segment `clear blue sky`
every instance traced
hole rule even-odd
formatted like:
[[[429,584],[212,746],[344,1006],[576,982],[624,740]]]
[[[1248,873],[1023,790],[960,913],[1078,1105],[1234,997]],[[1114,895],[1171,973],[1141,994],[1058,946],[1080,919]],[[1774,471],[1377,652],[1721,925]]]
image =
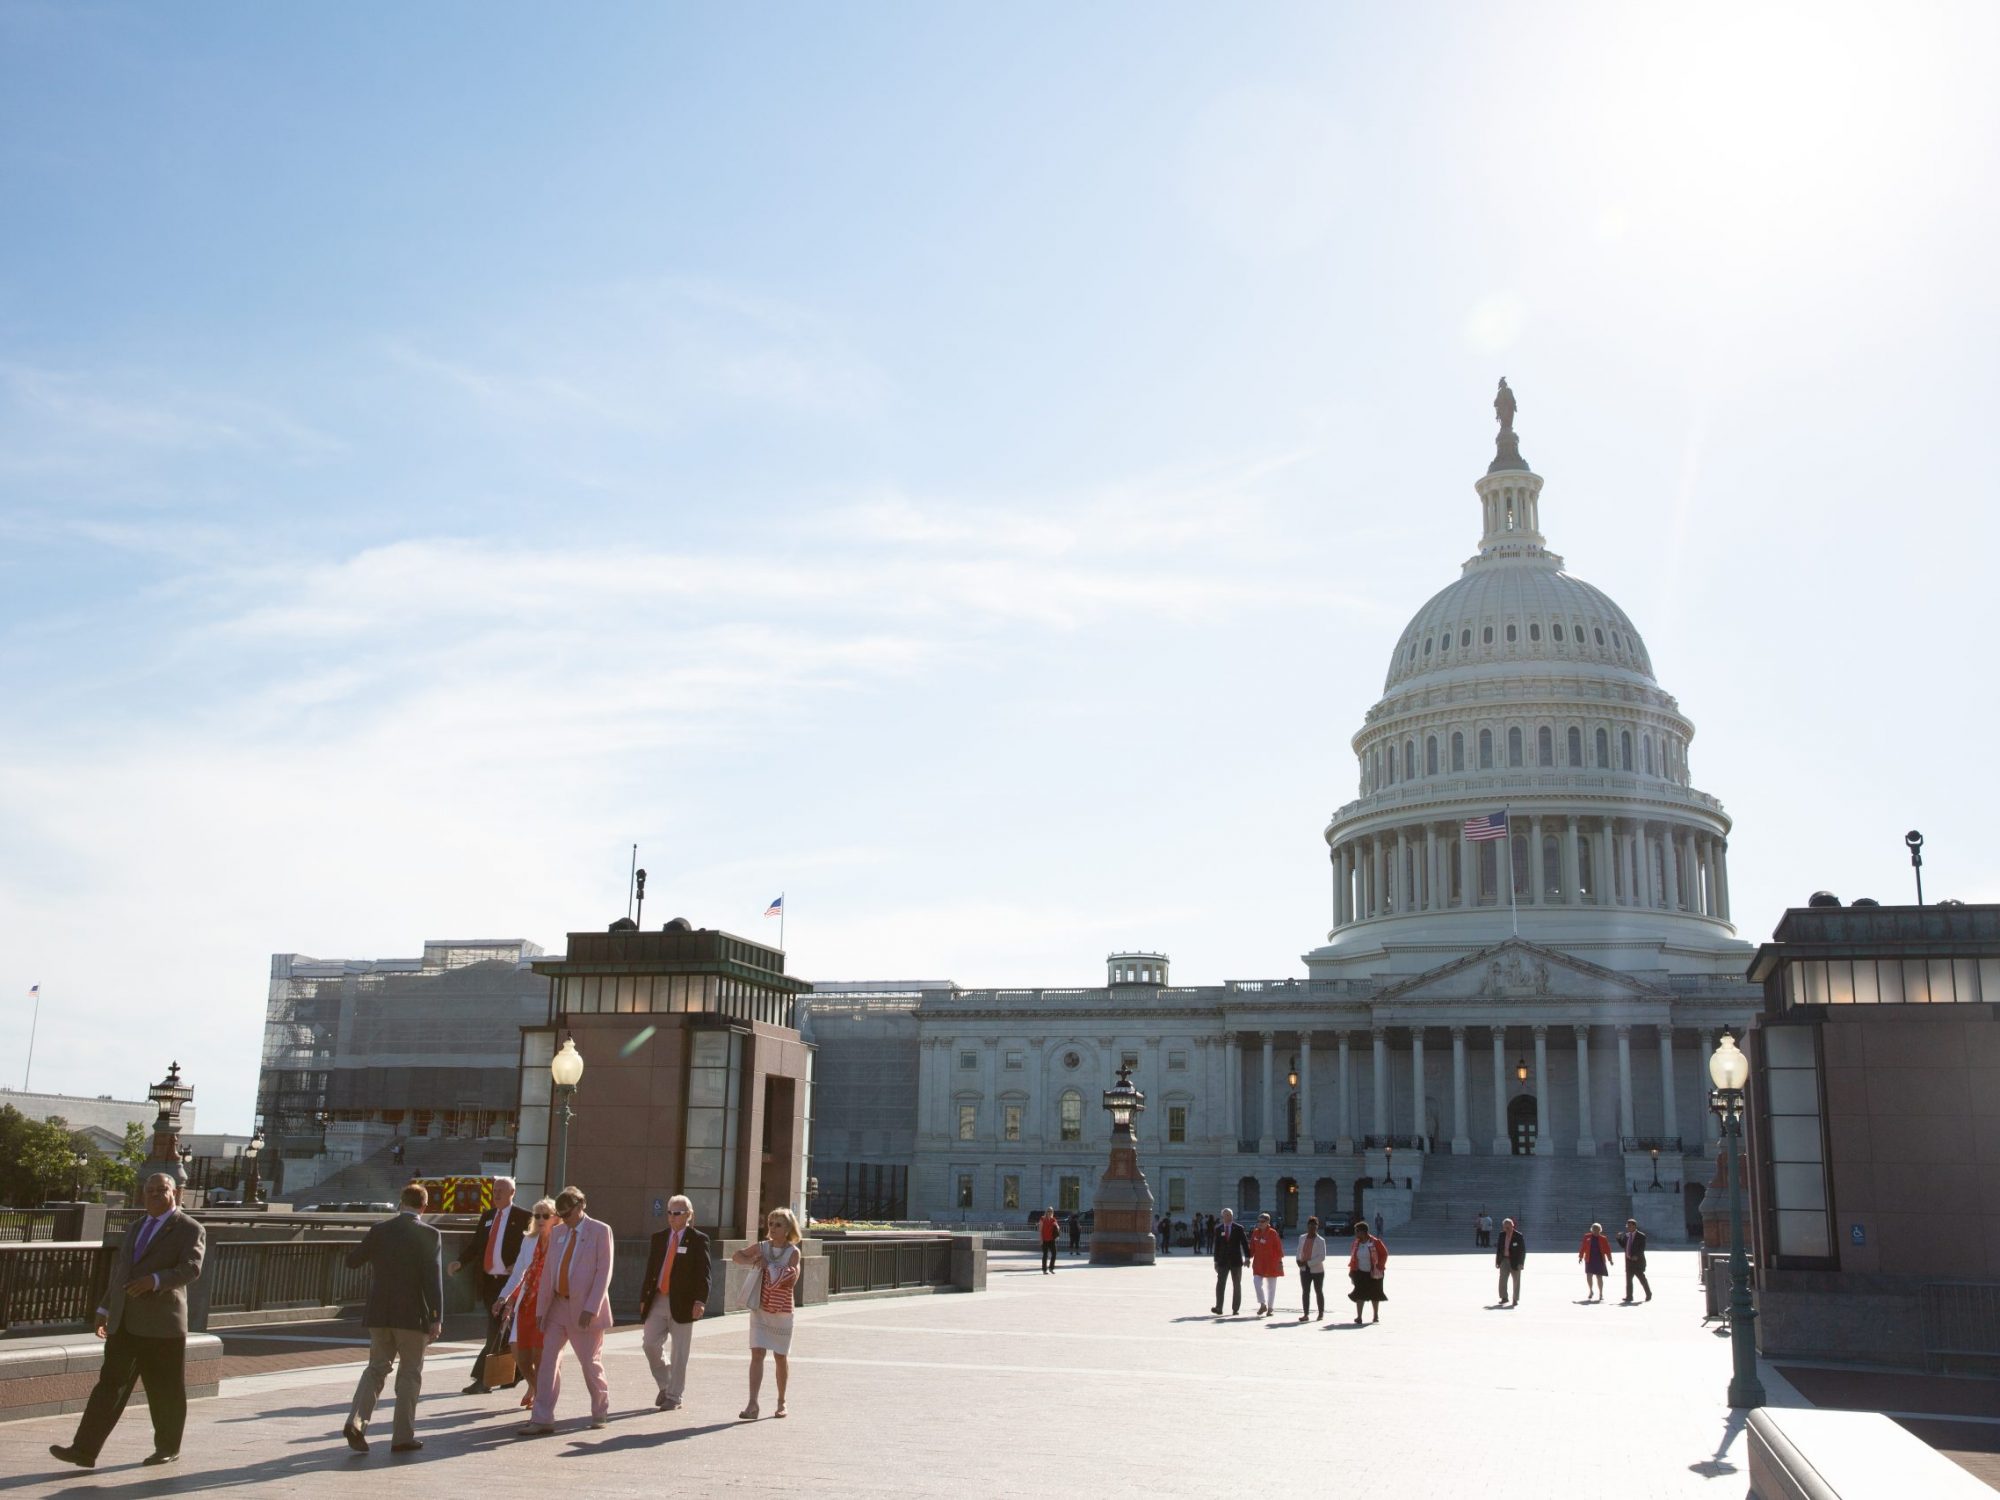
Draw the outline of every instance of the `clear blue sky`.
[[[1731,894],[1747,937],[1816,888],[1903,898],[1902,830],[1926,829],[1931,895],[2000,898],[2000,825],[1984,759],[2000,736],[1990,683],[1996,319],[1996,15],[1991,7],[674,6],[10,4],[0,16],[0,993],[44,992],[37,1086],[130,1095],[180,1057],[213,1128],[248,1121],[270,954],[412,955],[426,936],[525,935],[550,946],[621,913],[628,844],[653,874],[648,912],[770,937],[764,903],[786,890],[794,968],[809,978],[924,976],[987,984],[1090,983],[1113,946],[1164,948],[1184,981],[1293,975],[1327,928],[1326,816],[1356,785],[1349,746],[1404,621],[1473,548],[1494,380],[1511,377],[1552,545],[1629,609],[1696,728],[1693,772],[1735,815]],[[0,1006],[0,1058],[24,1049],[26,1004]]]

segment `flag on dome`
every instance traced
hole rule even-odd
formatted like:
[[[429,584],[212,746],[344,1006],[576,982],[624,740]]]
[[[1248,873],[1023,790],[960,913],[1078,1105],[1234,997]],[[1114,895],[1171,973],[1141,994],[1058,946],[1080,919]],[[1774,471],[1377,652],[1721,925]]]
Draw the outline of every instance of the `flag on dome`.
[[[782,916],[784,898],[782,894],[770,903],[763,915],[767,917]]]
[[[1481,841],[1505,838],[1508,832],[1508,813],[1502,812],[1467,819],[1463,826],[1463,837],[1468,841]]]

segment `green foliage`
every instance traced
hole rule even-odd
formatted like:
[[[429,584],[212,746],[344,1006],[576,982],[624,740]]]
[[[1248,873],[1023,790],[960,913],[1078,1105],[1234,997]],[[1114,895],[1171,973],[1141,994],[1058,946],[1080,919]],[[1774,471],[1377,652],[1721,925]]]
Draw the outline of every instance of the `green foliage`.
[[[66,1124],[59,1116],[43,1121],[30,1120],[11,1105],[0,1106],[0,1202],[19,1207],[35,1207],[55,1194],[67,1197],[75,1173],[74,1158],[77,1149]]]

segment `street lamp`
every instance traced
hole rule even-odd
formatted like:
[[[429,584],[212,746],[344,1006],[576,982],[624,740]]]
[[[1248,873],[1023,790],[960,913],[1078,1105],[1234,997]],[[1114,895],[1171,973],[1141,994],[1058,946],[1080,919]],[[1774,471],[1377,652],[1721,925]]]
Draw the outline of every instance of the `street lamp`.
[[[1393,1144],[1385,1144],[1385,1176],[1389,1187],[1394,1187],[1393,1164]]]
[[[1517,1061],[1515,1073],[1518,1082],[1525,1083],[1529,1075],[1529,1069],[1524,1056]]]
[[[1734,1035],[1724,1029],[1708,1067],[1714,1087],[1709,1103],[1721,1120],[1727,1159],[1730,1229],[1730,1313],[1733,1371],[1727,1392],[1731,1407],[1752,1408],[1765,1404],[1765,1392],[1757,1376],[1753,1322],[1756,1315],[1750,1296],[1748,1262],[1744,1246],[1739,1157],[1745,1094],[1751,1068]]]
[[[73,1178],[70,1202],[80,1202],[80,1182],[82,1173],[89,1163],[89,1157],[79,1150],[72,1154]]]
[[[1917,904],[1920,908],[1924,904],[1923,900],[1921,871],[1923,862],[1921,852],[1925,839],[1919,830],[1911,830],[1905,834],[1905,845],[1909,850],[1916,883]]]
[[[243,1156],[248,1165],[248,1178],[243,1197],[244,1206],[250,1206],[259,1201],[259,1180],[258,1159],[266,1144],[261,1122],[253,1128],[253,1136],[243,1149]]]
[[[192,1147],[184,1144],[179,1147],[176,1154],[180,1163],[182,1184],[183,1188],[194,1186],[192,1179],[192,1164],[195,1156]]]
[[[1293,1089],[1297,1089],[1299,1082],[1298,1061],[1295,1054],[1290,1060],[1288,1065],[1287,1080],[1288,1086]]]
[[[1650,1149],[1653,1178],[1650,1190],[1662,1190],[1663,1186],[1658,1178],[1660,1149],[1657,1145]]]
[[[570,1122],[575,1118],[571,1101],[579,1085],[584,1069],[584,1061],[576,1047],[573,1035],[566,1033],[562,1043],[551,1062],[551,1074],[560,1107],[558,1116],[561,1132],[555,1171],[550,1187],[559,1190],[566,1185]]]

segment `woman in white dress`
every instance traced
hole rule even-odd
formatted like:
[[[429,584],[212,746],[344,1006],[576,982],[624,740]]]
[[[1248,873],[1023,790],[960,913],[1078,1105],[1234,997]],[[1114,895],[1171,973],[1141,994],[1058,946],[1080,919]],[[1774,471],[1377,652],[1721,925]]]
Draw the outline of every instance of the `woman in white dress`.
[[[776,1372],[777,1402],[774,1417],[785,1417],[789,1349],[793,1324],[794,1293],[801,1269],[801,1234],[795,1215],[787,1208],[776,1208],[768,1214],[766,1239],[732,1253],[733,1262],[752,1268],[748,1299],[751,1362],[749,1373],[749,1401],[739,1418],[750,1421],[759,1415],[758,1399],[766,1350],[771,1353]]]

